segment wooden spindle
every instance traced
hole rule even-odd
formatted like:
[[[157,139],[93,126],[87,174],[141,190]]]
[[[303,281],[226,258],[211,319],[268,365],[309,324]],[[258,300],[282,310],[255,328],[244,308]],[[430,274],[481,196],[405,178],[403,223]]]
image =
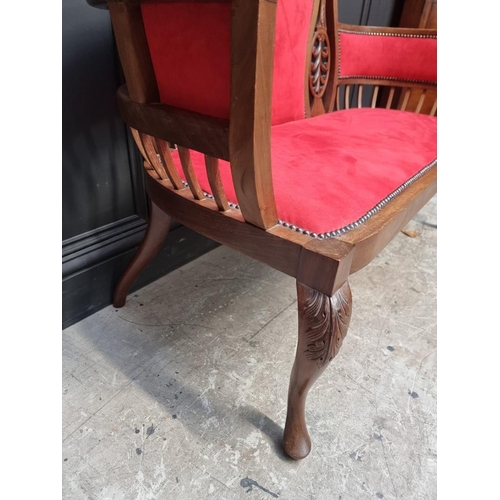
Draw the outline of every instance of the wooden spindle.
[[[170,181],[175,189],[184,189],[180,176],[174,163],[170,149],[166,141],[155,138],[156,147],[161,159],[163,165],[166,171],[168,177]]]
[[[349,109],[350,107],[350,102],[349,104],[350,98],[350,86],[348,83],[345,87],[345,95],[344,97],[345,109]]]
[[[145,160],[147,160],[147,156],[141,140],[139,132],[135,129],[131,127],[130,130],[133,138],[141,154]]]
[[[420,113],[422,107],[424,102],[427,90],[425,89],[424,88],[421,95],[416,108],[415,111],[415,113]]]
[[[407,88],[405,92],[404,98],[401,106],[401,110],[404,111],[405,111],[411,94],[411,89],[409,88]]]
[[[388,100],[387,102],[386,109],[390,109],[392,104],[393,99],[395,91],[395,87],[391,87],[390,91],[389,92]]]
[[[435,116],[437,109],[437,99],[435,100],[430,112],[430,116]]]
[[[219,165],[219,159],[206,155],[205,156],[205,161],[207,173],[208,178],[211,189],[213,195],[219,210],[224,211],[228,210],[229,207],[225,193],[220,174]]]
[[[192,162],[190,156],[190,149],[178,146],[178,150],[181,163],[187,181],[190,189],[195,199],[200,200],[206,198],[202,191],[196,176]]]
[[[336,91],[336,109],[339,110],[340,110],[340,87],[338,84]]]
[[[150,163],[161,180],[166,179],[167,175],[162,163],[161,162],[157,152],[153,137],[149,135],[144,133],[139,133],[145,151],[146,153],[148,162]]]
[[[358,87],[358,95],[357,104],[358,108],[361,108],[362,106],[362,100],[363,86],[360,84]]]
[[[375,108],[376,106],[377,99],[379,90],[379,86],[377,84],[374,88],[371,104],[371,108]]]

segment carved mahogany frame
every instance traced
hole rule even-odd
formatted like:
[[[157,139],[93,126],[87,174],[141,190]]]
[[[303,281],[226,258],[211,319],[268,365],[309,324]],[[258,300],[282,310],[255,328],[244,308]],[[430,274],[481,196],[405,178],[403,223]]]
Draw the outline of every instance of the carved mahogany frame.
[[[276,3],[272,0],[231,0],[231,100],[229,120],[210,117],[159,103],[158,91],[141,16],[140,0],[108,0],[109,7],[119,53],[127,84],[118,91],[119,110],[123,119],[129,126],[145,160],[147,190],[153,205],[151,222],[145,240],[117,287],[114,304],[123,306],[129,286],[156,252],[167,233],[170,217],[212,239],[242,252],[295,278],[298,286],[299,342],[290,384],[288,413],[284,439],[286,453],[295,458],[303,458],[310,452],[310,441],[305,422],[305,399],[309,388],[337,353],[348,327],[352,298],[347,280],[350,274],[368,264],[436,192],[436,168],[430,169],[364,223],[341,236],[321,240],[279,225],[272,183],[271,148],[271,101]],[[339,83],[331,58],[338,26],[336,0],[314,0],[313,16],[309,34],[311,59],[305,62],[306,93],[305,107],[308,117],[332,109]],[[209,197],[199,188],[189,157],[189,148],[204,153],[213,196]],[[218,158],[229,160],[239,207],[230,206],[225,198],[218,170]],[[177,144],[183,169],[189,186],[182,182],[172,167],[168,142]],[[182,2],[212,0],[162,0]],[[383,82],[391,87],[395,82]]]

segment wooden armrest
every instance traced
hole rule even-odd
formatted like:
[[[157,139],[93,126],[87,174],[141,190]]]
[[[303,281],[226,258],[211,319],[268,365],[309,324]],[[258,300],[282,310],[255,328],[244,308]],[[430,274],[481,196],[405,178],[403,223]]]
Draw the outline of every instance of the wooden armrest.
[[[118,104],[121,117],[129,126],[142,132],[166,141],[174,143],[184,147],[196,150],[213,157],[229,160],[229,121],[219,118],[204,115],[160,103],[141,104],[131,100],[126,85],[122,85],[117,92]]]
[[[380,34],[397,36],[398,35],[409,35],[416,36],[420,35],[427,36],[437,36],[437,30],[435,29],[412,28],[398,27],[389,27],[367,26],[354,25],[341,23],[338,23],[338,29],[341,30],[369,34]]]

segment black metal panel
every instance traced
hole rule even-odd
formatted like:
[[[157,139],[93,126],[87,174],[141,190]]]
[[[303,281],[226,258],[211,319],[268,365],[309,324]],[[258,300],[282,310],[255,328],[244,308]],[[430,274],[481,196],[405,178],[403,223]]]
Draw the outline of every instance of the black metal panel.
[[[134,238],[138,244],[144,234],[144,229],[134,234],[132,229],[130,234],[122,234],[121,241],[113,241],[113,236],[96,244],[85,254],[88,260],[80,272],[76,272],[65,277],[62,282],[63,294],[63,329],[110,304],[112,300],[113,290],[125,268],[138,246],[129,247]],[[169,233],[166,244],[155,258],[131,287],[132,292],[154,281],[160,277],[218,246],[217,243],[183,226],[181,226]],[[122,253],[116,254],[119,245],[129,245],[128,250]],[[111,252],[114,257],[105,258]]]
[[[366,22],[367,25],[376,26],[398,26],[399,19],[404,0],[370,0],[370,4],[367,15]]]
[[[350,24],[365,24],[367,23],[362,21],[366,18],[366,14],[368,10],[368,5],[366,5],[370,3],[370,0],[339,0],[338,7],[339,21],[343,23]]]
[[[343,23],[359,25],[384,26],[397,26],[404,0],[339,0],[338,8],[339,12],[339,21]]]
[[[91,8],[87,3],[73,0],[63,0],[63,83],[62,88],[63,172],[63,240],[135,214],[136,208],[127,135],[125,126],[118,117],[115,96],[116,90],[122,81],[115,49],[108,11]]]

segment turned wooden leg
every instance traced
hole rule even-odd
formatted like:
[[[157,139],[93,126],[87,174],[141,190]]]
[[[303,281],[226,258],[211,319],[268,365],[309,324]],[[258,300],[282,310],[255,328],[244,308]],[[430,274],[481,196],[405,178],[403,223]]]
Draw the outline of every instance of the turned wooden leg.
[[[143,241],[125,271],[115,289],[113,300],[113,305],[118,308],[124,306],[129,288],[135,280],[159,251],[169,231],[171,222],[171,217],[164,212],[156,205],[152,202],[150,217],[147,228]]]
[[[307,286],[297,282],[299,325],[299,334],[295,361],[292,370],[289,387],[287,416],[284,434],[284,448],[288,455],[295,459],[305,458],[311,450],[311,442],[308,432],[305,419],[305,407],[307,395],[309,390],[338,352],[348,329],[351,315],[352,303],[352,296],[348,281],[331,297],[323,294]]]

